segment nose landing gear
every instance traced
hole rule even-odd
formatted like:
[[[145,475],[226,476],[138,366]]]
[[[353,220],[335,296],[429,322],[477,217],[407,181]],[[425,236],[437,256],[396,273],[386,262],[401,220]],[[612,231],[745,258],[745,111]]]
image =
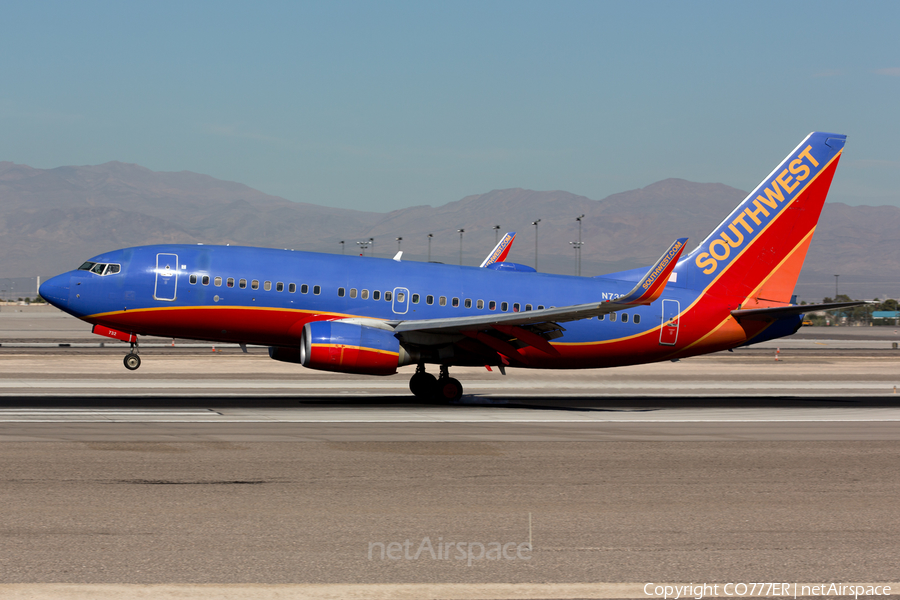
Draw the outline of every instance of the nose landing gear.
[[[129,370],[135,370],[139,368],[141,364],[141,360],[138,354],[138,347],[137,342],[131,342],[131,352],[125,356],[123,362],[125,367]]]
[[[457,379],[450,377],[448,368],[445,364],[440,367],[440,376],[437,378],[426,372],[424,364],[419,364],[415,373],[410,381],[409,387],[416,398],[425,401],[435,400],[442,401],[455,401],[461,398],[463,391],[462,385]]]

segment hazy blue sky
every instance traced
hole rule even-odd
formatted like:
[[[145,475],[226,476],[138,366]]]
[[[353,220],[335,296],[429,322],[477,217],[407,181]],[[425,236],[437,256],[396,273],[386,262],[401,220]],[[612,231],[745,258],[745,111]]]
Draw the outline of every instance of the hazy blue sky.
[[[0,159],[43,168],[120,160],[163,171],[189,170],[239,182],[292,200],[379,211],[420,204],[436,205],[499,188],[561,189],[596,199],[672,177],[751,189],[812,129],[846,133],[850,138],[829,199],[856,204],[900,204],[900,3],[894,2],[332,2],[4,2],[0,3]]]

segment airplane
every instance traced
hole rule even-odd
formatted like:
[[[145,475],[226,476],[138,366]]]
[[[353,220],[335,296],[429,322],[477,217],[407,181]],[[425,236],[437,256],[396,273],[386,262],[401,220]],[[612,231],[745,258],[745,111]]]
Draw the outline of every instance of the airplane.
[[[792,294],[846,140],[844,135],[813,131],[696,247],[684,257],[687,238],[677,239],[653,266],[591,278],[538,273],[533,268],[504,261],[514,234],[507,234],[480,268],[420,262],[363,257],[249,247],[169,244],[128,248],[99,254],[75,269],[44,282],[39,294],[51,304],[95,326],[93,332],[132,344],[123,364],[132,371],[140,366],[138,337],[146,335],[232,343],[268,346],[271,358],[321,370],[372,375],[393,375],[400,366],[417,365],[408,387],[419,400],[455,401],[462,397],[462,384],[448,373],[453,366],[482,366],[499,368],[587,369],[666,361],[731,349],[789,335],[800,329],[803,313],[861,305],[860,301],[798,306],[792,303]],[[425,368],[436,364],[437,377]]]

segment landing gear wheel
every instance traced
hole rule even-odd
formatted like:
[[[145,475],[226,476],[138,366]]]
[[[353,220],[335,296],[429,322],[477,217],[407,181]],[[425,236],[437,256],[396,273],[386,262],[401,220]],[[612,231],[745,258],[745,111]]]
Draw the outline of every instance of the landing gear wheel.
[[[409,385],[410,390],[418,400],[429,400],[433,398],[437,385],[437,380],[435,376],[426,372],[423,371],[415,373],[410,380]]]
[[[463,391],[461,383],[454,378],[447,377],[437,380],[437,397],[439,400],[450,401],[456,401],[461,398]]]
[[[130,353],[123,358],[124,366],[128,369],[133,371],[139,368],[141,364],[140,356],[134,353]]]

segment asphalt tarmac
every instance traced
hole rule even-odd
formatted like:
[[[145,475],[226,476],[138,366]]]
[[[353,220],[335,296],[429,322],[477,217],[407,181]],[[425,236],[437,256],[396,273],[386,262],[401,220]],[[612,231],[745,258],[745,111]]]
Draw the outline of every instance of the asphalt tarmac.
[[[858,349],[819,345],[812,339],[804,347],[775,349],[745,350],[656,365],[581,372],[454,370],[467,389],[462,401],[452,405],[415,403],[405,389],[409,372],[389,378],[343,377],[270,361],[260,350],[212,352],[210,347],[150,346],[137,373],[123,369],[121,348],[0,347],[0,598],[561,598],[642,597],[645,583],[712,582],[888,582],[898,580],[900,492],[900,402],[893,386],[900,384],[900,355],[887,347]],[[887,332],[868,341],[891,342]]]

